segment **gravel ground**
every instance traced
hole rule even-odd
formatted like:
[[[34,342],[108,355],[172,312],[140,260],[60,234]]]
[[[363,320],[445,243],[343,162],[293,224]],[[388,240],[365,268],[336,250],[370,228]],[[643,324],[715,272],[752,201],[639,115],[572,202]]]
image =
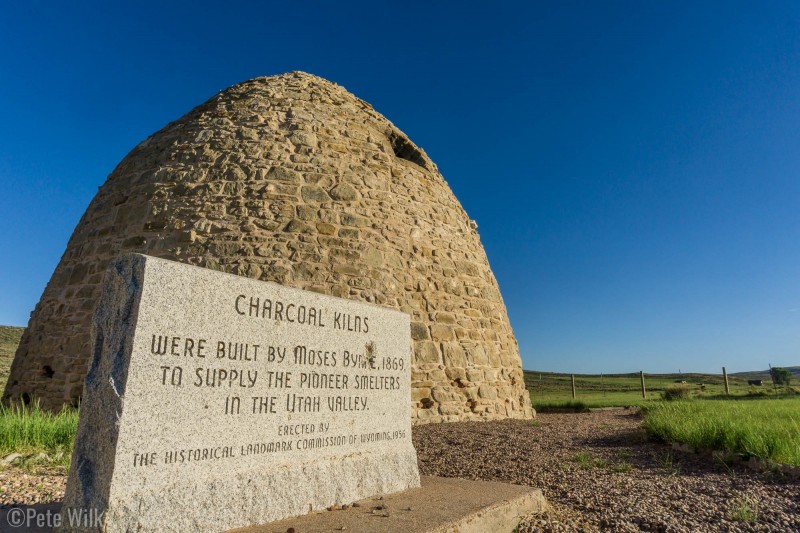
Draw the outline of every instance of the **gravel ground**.
[[[663,444],[648,442],[640,428],[641,420],[637,410],[620,410],[587,413],[539,414],[535,422],[511,421],[430,425],[415,427],[413,435],[422,474],[473,479],[495,480],[541,488],[552,507],[551,512],[528,519],[520,528],[520,532],[543,531],[800,531],[800,482],[781,480],[769,473],[755,473],[743,468],[733,469],[700,456],[676,453]]]
[[[742,468],[732,469],[699,456],[674,453],[665,445],[648,442],[640,428],[641,420],[636,410],[615,410],[576,414],[539,414],[536,421],[511,421],[425,425],[414,428],[413,435],[422,474],[471,479],[496,480],[541,488],[552,507],[551,512],[529,518],[520,528],[520,533],[536,531],[761,531],[800,531],[800,481],[785,482],[767,473],[755,473]],[[5,467],[0,470],[0,507],[52,502],[62,500],[66,478],[63,469],[45,468],[29,471],[13,467]]]
[[[0,508],[18,505],[31,505],[41,503],[49,503],[63,499],[66,482],[66,469],[55,467],[50,468],[38,466],[28,470],[9,466],[5,466],[0,469]],[[5,524],[0,524],[0,532],[2,529]]]

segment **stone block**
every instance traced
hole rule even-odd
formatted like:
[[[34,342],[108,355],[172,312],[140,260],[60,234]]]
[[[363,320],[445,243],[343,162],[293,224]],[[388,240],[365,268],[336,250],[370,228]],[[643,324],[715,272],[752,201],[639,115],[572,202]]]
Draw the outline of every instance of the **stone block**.
[[[459,415],[465,410],[465,406],[459,402],[453,401],[448,402],[444,403],[439,406],[439,413],[442,415]]]
[[[446,312],[438,312],[435,317],[435,321],[440,324],[446,324],[451,325],[456,324],[455,317],[452,313]]]
[[[410,323],[408,315],[392,310],[140,255],[126,255],[110,265],[94,318],[94,343],[62,512],[67,530],[198,532],[222,531],[299,515],[372,496],[419,486],[416,456],[411,440],[410,369]],[[67,516],[91,510],[103,515],[104,523],[72,528]],[[368,362],[371,353],[381,354],[372,364]]]
[[[434,340],[441,341],[449,341],[454,339],[454,335],[453,328],[450,326],[438,324],[431,325],[431,335]]]
[[[475,368],[470,368],[466,370],[467,378],[470,382],[481,382],[484,378],[484,374],[483,370]]]
[[[457,381],[457,380],[463,383],[467,381],[466,372],[464,368],[450,367],[446,367],[445,372],[446,376],[451,380]]]
[[[467,366],[467,360],[463,349],[458,342],[448,342],[442,344],[443,348],[443,361],[446,367],[456,367],[463,368]]]
[[[426,387],[415,387],[411,389],[411,397],[412,401],[419,401],[425,398],[431,398],[431,389]]]
[[[467,347],[467,358],[469,362],[477,365],[488,365],[488,358],[484,349],[482,345],[473,345]]]
[[[426,340],[430,338],[428,328],[424,323],[418,322],[411,322],[411,336],[413,340]]]
[[[360,196],[357,190],[350,183],[341,183],[330,190],[329,193],[330,197],[338,201],[352,201],[357,200]]]
[[[315,228],[307,223],[297,219],[294,219],[289,222],[285,228],[285,232],[296,233],[315,233]]]
[[[497,398],[497,389],[490,385],[484,383],[479,386],[478,393],[481,398],[492,399],[492,400]]]
[[[360,227],[366,227],[371,225],[371,221],[367,218],[362,216],[349,213],[342,213],[340,216],[341,224],[345,226]]]
[[[316,226],[317,230],[320,234],[327,235],[332,235],[336,234],[336,228],[334,225],[323,222],[317,222]]]
[[[415,362],[416,364],[441,362],[441,359],[439,349],[436,343],[429,341],[419,341],[414,343],[414,348]]]
[[[306,185],[301,188],[301,195],[304,201],[309,202],[327,202],[331,200],[330,196],[328,194],[325,190],[320,187],[312,185]]]

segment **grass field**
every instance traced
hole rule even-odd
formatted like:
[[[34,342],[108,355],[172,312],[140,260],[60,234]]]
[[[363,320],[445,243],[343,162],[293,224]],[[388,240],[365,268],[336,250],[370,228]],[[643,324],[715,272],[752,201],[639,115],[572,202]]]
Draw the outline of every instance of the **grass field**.
[[[777,398],[746,398],[699,401],[652,402],[645,409],[644,429],[651,435],[666,442],[680,442],[702,449],[735,452],[772,460],[779,463],[800,466],[800,396]]]
[[[661,398],[661,394],[666,388],[684,381],[692,398],[711,398],[725,395],[724,383],[722,374],[645,374],[646,399],[642,397],[640,374],[575,375],[576,389],[576,398],[572,397],[571,375],[531,371],[525,371],[525,382],[530,394],[533,406],[539,410],[552,410],[572,406],[585,407],[618,407],[647,405]],[[782,390],[774,390],[767,380],[761,387],[750,387],[745,378],[728,376],[729,388],[731,396],[745,396],[753,394],[773,395],[780,394]]]
[[[6,383],[9,375],[11,363],[15,354],[18,343],[25,328],[8,326],[0,326],[0,392],[4,389]]]

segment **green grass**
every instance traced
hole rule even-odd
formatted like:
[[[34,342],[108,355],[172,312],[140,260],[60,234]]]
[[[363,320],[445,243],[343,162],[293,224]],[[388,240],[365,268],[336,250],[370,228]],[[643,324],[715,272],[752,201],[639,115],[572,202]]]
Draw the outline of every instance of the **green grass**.
[[[570,374],[561,374],[531,371],[524,371],[525,380],[534,408],[541,412],[562,410],[579,411],[589,408],[610,407],[645,406],[661,400],[664,392],[677,387],[686,388],[689,398],[714,398],[725,395],[723,376],[714,374],[645,374],[646,398],[642,398],[640,374],[575,375],[576,397],[572,398],[572,383]],[[755,394],[771,397],[778,396],[786,393],[786,389],[775,390],[767,381],[762,387],[750,387],[744,378],[729,376],[729,388],[731,396],[737,397]]]
[[[633,470],[633,466],[630,462],[622,461],[624,462],[617,463],[611,466],[611,471],[617,473],[628,473]]]
[[[753,523],[758,522],[759,511],[757,504],[751,503],[748,497],[741,497],[734,502],[731,518],[736,521],[750,522]]]
[[[602,468],[606,467],[608,463],[606,460],[594,457],[587,452],[580,452],[575,456],[574,460],[578,465],[581,469]]]
[[[16,405],[11,407],[0,406],[0,455],[4,456],[11,453],[19,453],[25,455],[47,454],[51,458],[51,462],[64,466],[68,465],[77,429],[78,419],[78,410],[73,408],[65,408],[57,413],[43,411],[36,405],[23,407]]]
[[[702,449],[741,453],[780,463],[800,466],[800,396],[780,398],[750,398],[695,401],[655,402],[645,407],[644,429],[652,436],[666,442],[680,442]]]
[[[676,461],[671,451],[667,451],[665,454],[660,457],[658,461],[660,467],[666,471],[671,475],[676,475],[680,474],[681,470],[680,463]]]
[[[531,394],[531,398],[532,404],[537,411],[542,412],[556,412],[561,411],[582,412],[592,408],[615,407],[628,407],[645,405],[652,402],[652,400],[643,400],[640,394],[639,396],[623,393],[615,393],[606,395],[591,395],[579,396],[577,400],[572,399],[571,394],[565,395],[550,395],[542,399]]]
[[[19,453],[26,457],[22,462],[14,464],[26,468],[41,465],[63,467],[68,467],[77,430],[78,418],[78,409],[66,408],[57,413],[43,411],[36,405],[24,407],[17,405],[10,407],[0,405],[0,457],[13,453]],[[0,326],[0,392],[4,389],[9,373],[11,364],[24,329],[20,327]]]

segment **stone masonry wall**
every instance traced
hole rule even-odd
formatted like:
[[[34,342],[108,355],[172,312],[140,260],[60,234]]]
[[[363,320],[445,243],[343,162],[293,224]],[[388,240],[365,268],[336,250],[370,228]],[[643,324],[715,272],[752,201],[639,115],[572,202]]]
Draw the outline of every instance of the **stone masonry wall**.
[[[39,399],[47,409],[79,401],[90,355],[91,318],[108,262],[122,252],[138,252],[309,290],[400,309],[411,314],[414,351],[412,402],[415,423],[531,417],[533,413],[524,384],[519,353],[502,298],[475,228],[432,161],[385,118],[340,86],[308,74],[297,72],[244,82],[221,93],[139,144],[108,177],[76,227],[64,254],[32,316],[13,363],[3,401]]]

